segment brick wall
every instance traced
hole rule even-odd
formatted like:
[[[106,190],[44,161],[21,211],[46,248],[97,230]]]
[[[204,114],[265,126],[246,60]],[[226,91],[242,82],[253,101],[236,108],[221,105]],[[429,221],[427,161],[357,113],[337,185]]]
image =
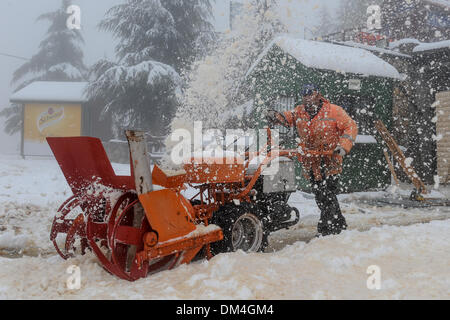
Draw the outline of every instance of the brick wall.
[[[438,103],[436,109],[438,120],[436,125],[437,127],[437,136],[442,138],[437,142],[438,168],[438,174],[442,183],[448,182],[450,171],[450,91],[446,91],[437,94],[437,99]]]

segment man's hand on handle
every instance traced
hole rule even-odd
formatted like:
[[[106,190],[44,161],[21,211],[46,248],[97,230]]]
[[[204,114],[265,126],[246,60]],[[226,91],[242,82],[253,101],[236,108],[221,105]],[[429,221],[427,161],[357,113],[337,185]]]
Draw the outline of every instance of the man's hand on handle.
[[[280,123],[279,116],[279,112],[278,112],[274,110],[268,110],[266,113],[266,119],[268,123],[269,127],[270,127],[281,124]]]
[[[286,127],[290,127],[290,126],[289,122],[284,114],[276,111],[274,110],[268,110],[266,113],[266,119],[268,123],[269,127],[278,125]]]

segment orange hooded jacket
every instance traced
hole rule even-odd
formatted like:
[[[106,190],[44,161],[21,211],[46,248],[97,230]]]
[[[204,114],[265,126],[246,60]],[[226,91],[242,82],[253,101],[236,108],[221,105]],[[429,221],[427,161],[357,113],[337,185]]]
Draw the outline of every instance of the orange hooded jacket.
[[[325,151],[333,151],[339,146],[345,149],[348,155],[352,149],[358,134],[358,128],[356,123],[341,107],[332,104],[323,98],[323,107],[313,120],[303,105],[297,106],[294,110],[285,112],[284,115],[290,127],[296,126],[300,140],[300,145],[307,150]],[[322,169],[324,169],[326,176],[341,174],[343,167],[343,158],[337,154],[332,156],[312,157],[306,157],[302,158],[305,178],[311,179],[310,173],[312,171],[316,181],[322,181]],[[282,123],[286,122],[283,119]]]

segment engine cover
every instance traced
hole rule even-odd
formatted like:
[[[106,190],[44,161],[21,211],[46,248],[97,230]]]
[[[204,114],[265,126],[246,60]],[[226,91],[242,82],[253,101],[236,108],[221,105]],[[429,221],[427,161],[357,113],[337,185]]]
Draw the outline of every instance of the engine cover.
[[[270,170],[266,170],[263,174],[264,174],[263,183],[263,193],[267,194],[285,192],[293,192],[297,191],[296,176],[295,164],[292,160],[285,158],[281,158],[275,164],[273,161]]]

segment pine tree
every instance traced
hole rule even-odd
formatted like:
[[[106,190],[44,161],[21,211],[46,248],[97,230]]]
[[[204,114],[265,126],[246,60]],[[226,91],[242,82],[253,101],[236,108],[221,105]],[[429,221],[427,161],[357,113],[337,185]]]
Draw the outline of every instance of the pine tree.
[[[101,117],[107,117],[112,119],[114,127],[113,134],[119,139],[123,127],[131,127],[150,132],[154,135],[165,136],[167,126],[175,113],[178,102],[177,94],[181,88],[182,81],[180,76],[171,66],[155,61],[145,61],[135,65],[123,65],[103,60],[93,66],[91,75],[95,80],[90,82],[87,92],[90,100],[101,101],[104,105]]]
[[[70,0],[63,0],[61,6],[58,10],[44,14],[38,17],[36,21],[49,21],[50,25],[44,39],[40,44],[38,53],[14,72],[12,84],[20,83],[16,88],[15,92],[23,88],[34,81],[79,81],[84,80],[87,70],[83,62],[83,52],[80,46],[85,43],[79,30],[74,29],[72,30],[67,27],[66,23],[68,16],[66,12],[71,3]],[[22,125],[22,115],[21,106],[17,104],[12,105],[0,112],[0,116],[5,117],[6,121],[5,132],[11,135],[19,131]]]
[[[196,53],[196,42],[206,34],[212,36],[212,26],[208,20],[211,14],[211,5],[209,0],[132,0],[128,0],[123,4],[115,6],[108,11],[106,17],[100,24],[100,28],[113,34],[120,42],[116,49],[118,57],[124,62],[132,65],[147,60],[154,60],[172,66],[179,72]]]
[[[120,41],[116,48],[117,62],[100,61],[92,69],[91,74],[95,80],[89,85],[88,94],[91,99],[104,101],[103,114],[112,116],[115,121],[115,136],[120,135],[120,130],[125,126],[134,127],[149,131],[154,135],[165,135],[169,124],[176,110],[178,103],[177,93],[181,93],[182,80],[181,75],[209,40],[213,39],[213,26],[207,21],[211,14],[210,0],[128,0],[123,4],[112,7],[107,13],[105,18],[99,25],[101,29],[112,33]]]

